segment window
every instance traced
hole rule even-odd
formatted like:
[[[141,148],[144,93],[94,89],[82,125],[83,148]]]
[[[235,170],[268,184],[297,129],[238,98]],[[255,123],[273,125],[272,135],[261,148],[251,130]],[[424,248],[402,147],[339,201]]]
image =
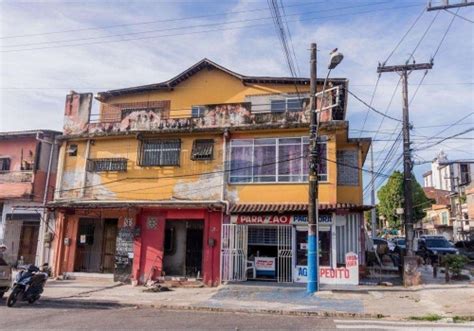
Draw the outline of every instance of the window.
[[[154,112],[155,114],[162,113],[162,118],[168,118],[167,114],[164,110],[163,108],[155,108],[143,107],[140,107],[136,108],[125,108],[121,109],[121,118],[122,120],[134,112],[144,111],[147,112]]]
[[[270,110],[274,113],[279,113],[288,111],[289,112],[302,111],[304,99],[302,98],[288,98],[286,99],[281,99],[271,100],[270,106],[271,106]]]
[[[338,185],[353,186],[359,186],[359,179],[358,150],[342,150],[337,152],[337,171],[338,177],[337,179]]]
[[[467,164],[460,164],[460,179],[461,185],[465,185],[470,183],[470,178],[469,165]]]
[[[448,212],[445,211],[441,213],[442,219],[442,224],[444,225],[448,225]]]
[[[230,180],[231,183],[257,183],[290,182],[306,182],[308,179],[308,169],[309,139],[306,137],[296,137],[292,138],[273,138],[251,139],[239,139],[231,141]],[[319,161],[319,179],[322,181],[327,181],[327,158],[326,138],[322,137],[318,144],[319,153],[322,156]]]
[[[89,159],[87,163],[87,171],[92,172],[106,172],[108,171],[123,172],[127,171],[127,159],[123,158],[102,158],[100,159]]]
[[[192,106],[192,117],[195,118],[203,117],[205,113],[206,107],[202,106]]]
[[[68,155],[71,156],[77,156],[77,154],[78,146],[76,144],[72,144],[68,146],[67,151]]]
[[[10,170],[10,166],[11,162],[10,158],[6,157],[1,157],[0,160],[0,171],[8,171]]]
[[[193,160],[212,160],[213,158],[213,154],[214,140],[210,139],[196,139],[198,140],[194,140],[191,158]]]
[[[181,146],[181,143],[179,139],[173,139],[169,140],[146,140],[142,142],[141,147],[140,166],[179,166]]]

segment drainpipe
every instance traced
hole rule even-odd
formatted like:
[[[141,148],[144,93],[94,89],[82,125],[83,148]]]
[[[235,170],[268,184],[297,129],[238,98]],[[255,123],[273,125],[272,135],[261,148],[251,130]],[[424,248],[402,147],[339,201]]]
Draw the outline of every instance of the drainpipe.
[[[225,214],[228,215],[229,211],[229,201],[227,201],[225,196],[226,190],[226,173],[227,169],[226,165],[227,153],[226,154],[227,148],[227,139],[229,136],[229,130],[226,128],[223,133],[223,144],[222,142],[223,148],[223,160],[222,158],[223,165],[222,186],[221,197],[221,201],[225,206]],[[222,217],[222,222],[223,220],[223,215]]]
[[[46,179],[44,189],[43,199],[42,206],[43,209],[42,214],[42,226],[40,226],[40,230],[39,249],[40,247],[38,264],[43,266],[44,262],[45,250],[44,243],[44,239],[45,231],[47,228],[49,220],[48,219],[48,212],[46,209],[46,204],[49,192],[49,186],[52,164],[52,160],[56,144],[55,140],[51,141],[45,140],[40,138],[38,131],[36,138],[36,140],[50,145],[50,150],[48,162]]]
[[[85,193],[85,187],[87,183],[87,160],[89,159],[90,147],[91,141],[89,138],[87,141],[85,153],[84,173],[83,180],[83,184],[81,188],[80,194],[80,198],[82,198],[83,200]]]

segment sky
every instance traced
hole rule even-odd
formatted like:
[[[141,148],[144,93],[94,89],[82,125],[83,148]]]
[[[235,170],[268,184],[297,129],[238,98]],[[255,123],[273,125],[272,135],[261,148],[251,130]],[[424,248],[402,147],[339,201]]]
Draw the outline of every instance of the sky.
[[[64,97],[71,89],[80,92],[94,92],[160,82],[168,79],[206,57],[236,72],[248,75],[266,75],[291,76],[266,1],[98,1],[85,0],[81,1],[0,1],[0,132],[30,129],[62,129]],[[318,75],[325,75],[330,50],[337,47],[344,55],[344,61],[332,72],[331,76],[349,78],[349,90],[368,103],[374,95],[372,107],[394,118],[402,118],[402,98],[399,76],[394,73],[385,73],[378,78],[376,66],[385,61],[387,65],[403,64],[408,60],[419,63],[428,62],[435,54],[433,67],[419,84],[425,73],[421,71],[412,72],[409,77],[409,99],[418,90],[410,105],[414,158],[418,164],[413,169],[419,181],[430,165],[422,162],[431,160],[443,149],[450,159],[474,159],[473,132],[441,143],[440,139],[474,127],[474,97],[473,26],[474,6],[460,9],[457,13],[468,20],[456,16],[444,40],[440,43],[454,15],[445,11],[422,12],[427,0],[372,1],[314,0],[301,1],[281,0],[300,77],[309,77],[309,47],[312,42],[318,43]],[[386,155],[399,131],[398,122],[368,110],[366,106],[350,96],[347,115],[351,137],[373,137],[375,168],[381,174],[375,185],[380,186],[401,157],[400,146],[395,151],[393,161],[380,171]],[[401,40],[411,26],[410,32]]]

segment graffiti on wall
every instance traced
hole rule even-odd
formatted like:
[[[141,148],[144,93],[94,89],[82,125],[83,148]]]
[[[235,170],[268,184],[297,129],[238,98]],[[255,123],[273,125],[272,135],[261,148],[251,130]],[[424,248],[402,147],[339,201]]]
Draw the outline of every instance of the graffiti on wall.
[[[169,108],[145,107],[137,107],[143,103],[137,103],[136,108],[129,104],[105,105],[102,110],[107,110],[98,122],[91,122],[90,117],[92,94],[79,94],[75,93],[67,96],[66,101],[64,131],[65,135],[80,134],[104,134],[118,132],[153,131],[188,129],[220,128],[257,125],[282,125],[292,123],[309,123],[309,104],[304,105],[302,111],[272,112],[251,112],[251,102],[211,105],[203,106],[204,110],[198,117],[194,117],[190,114],[186,117],[175,118],[170,116]]]

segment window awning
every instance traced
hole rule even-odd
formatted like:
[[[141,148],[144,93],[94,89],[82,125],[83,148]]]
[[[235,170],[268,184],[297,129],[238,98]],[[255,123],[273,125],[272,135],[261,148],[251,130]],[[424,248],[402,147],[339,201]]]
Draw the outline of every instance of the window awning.
[[[232,213],[265,213],[274,212],[278,213],[297,212],[307,212],[308,208],[307,202],[302,204],[236,204],[231,206],[230,211]],[[370,210],[373,206],[365,205],[361,205],[346,203],[338,203],[334,204],[319,204],[319,211],[331,211],[342,210],[361,211]]]

